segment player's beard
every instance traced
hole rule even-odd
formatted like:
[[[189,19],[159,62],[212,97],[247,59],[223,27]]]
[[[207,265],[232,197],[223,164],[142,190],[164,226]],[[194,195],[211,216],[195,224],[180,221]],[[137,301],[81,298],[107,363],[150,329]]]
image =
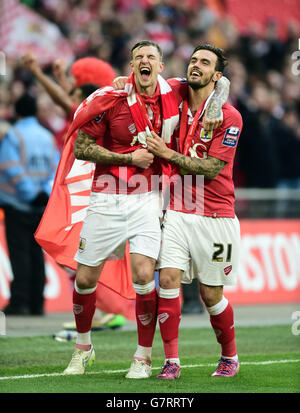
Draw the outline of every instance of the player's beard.
[[[188,80],[188,84],[193,90],[197,90],[206,87],[211,81],[214,74],[210,75],[212,76],[208,76],[203,78],[202,77],[198,80],[191,80],[188,76],[187,82]]]

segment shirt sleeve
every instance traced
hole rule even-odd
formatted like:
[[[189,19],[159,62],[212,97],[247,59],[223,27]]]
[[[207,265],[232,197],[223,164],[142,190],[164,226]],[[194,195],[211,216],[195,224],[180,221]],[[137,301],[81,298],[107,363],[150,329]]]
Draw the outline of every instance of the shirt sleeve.
[[[98,144],[101,145],[101,144],[106,133],[108,127],[107,116],[106,112],[104,112],[97,117],[87,123],[80,128],[83,132],[96,139]]]
[[[185,78],[172,78],[167,80],[167,81],[173,92],[178,105],[179,107],[182,102],[187,96],[188,89],[187,82]]]
[[[226,116],[224,112],[224,120],[222,125],[213,132],[212,142],[208,151],[208,155],[224,161],[229,162],[234,158],[239,138],[242,128],[242,119],[240,113],[235,110],[226,113]]]

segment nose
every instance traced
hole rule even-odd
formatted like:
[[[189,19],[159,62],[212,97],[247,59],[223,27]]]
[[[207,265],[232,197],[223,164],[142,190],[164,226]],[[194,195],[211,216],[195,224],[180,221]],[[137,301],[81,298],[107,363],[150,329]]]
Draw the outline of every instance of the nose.
[[[148,61],[149,61],[147,56],[145,55],[144,55],[141,60],[142,63],[148,63]]]

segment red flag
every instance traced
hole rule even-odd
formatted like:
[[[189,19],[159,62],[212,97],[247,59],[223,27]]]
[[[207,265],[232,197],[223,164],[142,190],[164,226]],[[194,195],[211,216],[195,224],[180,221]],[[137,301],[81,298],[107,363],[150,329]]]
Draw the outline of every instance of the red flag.
[[[78,246],[82,223],[88,206],[92,180],[95,167],[93,163],[76,160],[73,153],[75,141],[74,136],[70,136],[65,143],[48,204],[35,234],[35,238],[42,248],[60,264],[75,270],[78,265],[74,259]],[[133,288],[128,244],[123,260],[107,261],[101,274],[97,291],[97,307],[106,312],[116,314],[121,314],[130,319],[135,319],[135,292]]]
[[[0,50],[3,51],[8,58],[18,58],[30,50],[38,57],[38,61],[42,64],[52,63],[55,59],[62,58],[68,63],[72,62],[74,58],[71,42],[64,37],[57,25],[47,20],[40,15],[16,0],[0,0]]]

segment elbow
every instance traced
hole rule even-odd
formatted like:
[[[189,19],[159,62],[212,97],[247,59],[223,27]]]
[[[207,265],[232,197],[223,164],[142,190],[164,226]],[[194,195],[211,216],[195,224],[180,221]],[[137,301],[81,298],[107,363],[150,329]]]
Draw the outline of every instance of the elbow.
[[[204,174],[206,178],[211,180],[216,179],[226,164],[226,162],[219,160],[215,158],[210,158],[207,163],[206,168],[206,173]]]
[[[80,152],[76,147],[75,145],[73,152],[74,156],[76,159],[80,159]]]
[[[209,171],[209,173],[208,171],[205,175],[204,173],[204,176],[206,179],[212,180],[216,178],[217,178],[217,177],[219,173],[217,173]]]
[[[210,171],[209,175],[211,176],[208,178],[212,180],[217,178],[221,171],[222,170],[213,170],[215,171]]]
[[[84,160],[83,153],[83,151],[75,145],[73,152],[74,153],[74,157],[79,160]]]

